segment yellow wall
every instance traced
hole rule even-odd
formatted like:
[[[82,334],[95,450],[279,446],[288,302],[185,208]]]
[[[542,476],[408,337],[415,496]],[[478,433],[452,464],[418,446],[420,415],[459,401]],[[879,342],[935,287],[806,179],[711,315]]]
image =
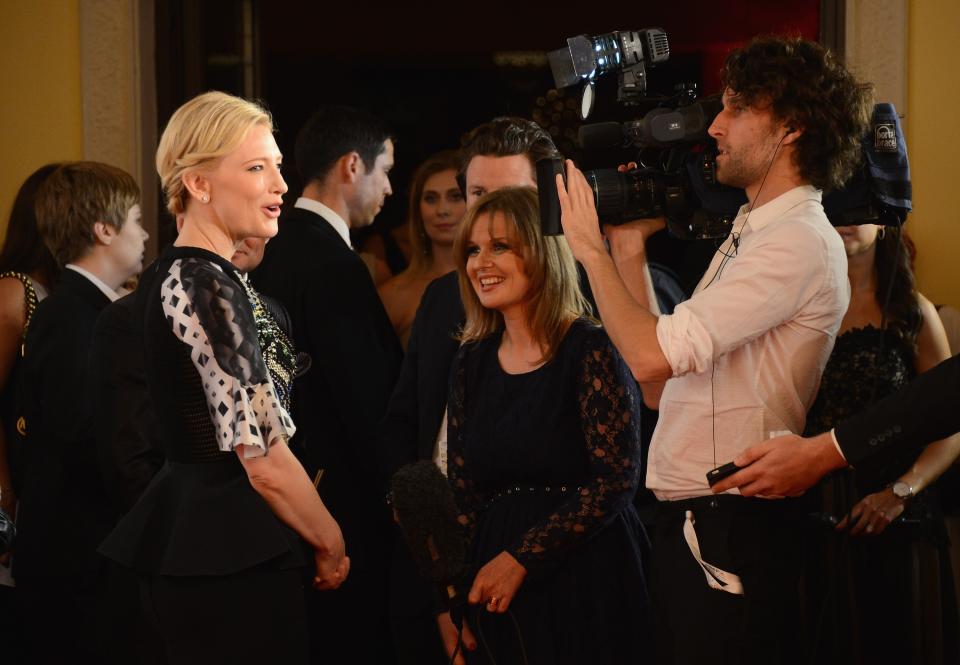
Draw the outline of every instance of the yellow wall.
[[[956,75],[960,42],[960,3],[955,0],[909,0],[908,94],[906,134],[913,182],[914,210],[906,227],[918,247],[917,274],[920,290],[935,303],[947,303],[960,308],[960,170],[956,165],[960,152],[960,80]]]
[[[47,162],[80,159],[82,155],[82,116],[81,105],[79,0],[5,0],[0,3],[0,155],[0,232],[5,231],[13,199],[21,183],[34,170]]]

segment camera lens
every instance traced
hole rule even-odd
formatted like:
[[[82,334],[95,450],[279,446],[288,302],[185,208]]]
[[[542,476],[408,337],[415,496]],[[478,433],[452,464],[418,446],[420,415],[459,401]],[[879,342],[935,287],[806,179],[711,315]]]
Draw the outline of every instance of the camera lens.
[[[592,188],[600,222],[616,224],[631,219],[656,216],[657,212],[655,204],[654,192],[655,182],[653,176],[636,169],[624,173],[613,169],[598,169],[584,173]]]

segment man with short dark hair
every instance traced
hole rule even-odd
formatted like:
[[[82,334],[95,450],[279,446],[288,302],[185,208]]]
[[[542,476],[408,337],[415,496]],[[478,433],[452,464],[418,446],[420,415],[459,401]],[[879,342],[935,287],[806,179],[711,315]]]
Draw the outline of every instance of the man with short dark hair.
[[[733,459],[750,444],[783,431],[800,432],[850,297],[843,245],[822,211],[820,190],[843,184],[857,163],[869,112],[869,87],[858,83],[822,46],[798,39],[762,38],[730,54],[723,69],[723,109],[708,130],[718,145],[717,179],[745,190],[748,199],[692,297],[668,316],[651,315],[640,269],[646,260],[643,242],[650,223],[643,222],[605,229],[611,252],[603,244],[589,184],[570,162],[568,169],[568,190],[560,189],[563,227],[576,257],[585,265],[606,330],[642,386],[646,402],[660,405],[660,418],[650,449],[646,484],[659,498],[654,547],[653,586],[663,663],[790,663],[803,658],[795,638],[799,607],[797,584],[801,559],[797,507],[790,502],[711,494],[706,473]]]
[[[316,112],[298,134],[294,155],[305,186],[302,195],[280,220],[278,235],[268,244],[260,267],[251,274],[257,290],[280,301],[289,312],[296,349],[312,357],[311,369],[295,382],[292,415],[298,429],[292,444],[328,508],[340,524],[351,560],[351,576],[334,594],[307,593],[308,613],[312,626],[311,661],[328,665],[379,665],[392,662],[386,618],[387,576],[391,537],[389,518],[379,485],[375,481],[375,435],[397,377],[402,351],[364,262],[351,248],[349,229],[370,225],[392,191],[388,174],[393,165],[393,141],[381,121],[370,114],[353,108],[330,106]]]

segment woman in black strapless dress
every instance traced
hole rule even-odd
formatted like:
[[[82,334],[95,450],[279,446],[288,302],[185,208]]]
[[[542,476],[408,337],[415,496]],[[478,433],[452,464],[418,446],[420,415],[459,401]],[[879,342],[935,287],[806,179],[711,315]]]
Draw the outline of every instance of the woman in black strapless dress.
[[[930,444],[923,452],[889,450],[848,469],[830,475],[806,493],[813,519],[806,542],[808,564],[804,583],[807,631],[814,660],[854,663],[895,662],[953,663],[960,659],[957,611],[946,529],[935,482],[960,453],[960,435]],[[934,306],[916,290],[909,256],[897,229],[867,224],[837,228],[847,249],[851,301],[807,419],[806,435],[825,431],[909,383],[916,376],[950,356],[946,335]],[[890,301],[885,314],[880,307],[892,285]]]

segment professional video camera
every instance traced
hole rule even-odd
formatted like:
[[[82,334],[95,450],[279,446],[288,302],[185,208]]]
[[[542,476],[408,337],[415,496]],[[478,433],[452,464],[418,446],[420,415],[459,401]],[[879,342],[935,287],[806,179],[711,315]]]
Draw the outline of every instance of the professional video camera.
[[[834,226],[854,225],[870,223],[891,226],[901,226],[912,208],[912,191],[907,151],[904,136],[895,107],[889,103],[879,103],[874,106],[870,128],[862,140],[862,163],[855,173],[841,189],[830,192],[823,197],[824,210]]]
[[[742,190],[720,185],[716,180],[716,145],[706,132],[722,106],[716,97],[697,101],[695,85],[680,84],[672,96],[652,96],[647,93],[647,68],[665,62],[670,56],[666,33],[660,28],[614,32],[590,38],[583,35],[567,39],[567,47],[550,52],[548,57],[557,88],[584,82],[580,117],[588,119],[595,99],[594,82],[598,77],[615,70],[618,74],[618,102],[632,107],[644,104],[653,107],[638,119],[627,123],[607,122],[580,126],[579,144],[587,150],[612,147],[637,148],[637,167],[621,172],[614,168],[585,171],[585,176],[592,187],[600,221],[605,224],[620,224],[634,219],[665,216],[671,233],[680,238],[696,239],[726,236],[746,196]],[[557,160],[542,160],[537,166],[542,228],[545,235],[562,234],[554,174],[563,172],[563,164]]]

